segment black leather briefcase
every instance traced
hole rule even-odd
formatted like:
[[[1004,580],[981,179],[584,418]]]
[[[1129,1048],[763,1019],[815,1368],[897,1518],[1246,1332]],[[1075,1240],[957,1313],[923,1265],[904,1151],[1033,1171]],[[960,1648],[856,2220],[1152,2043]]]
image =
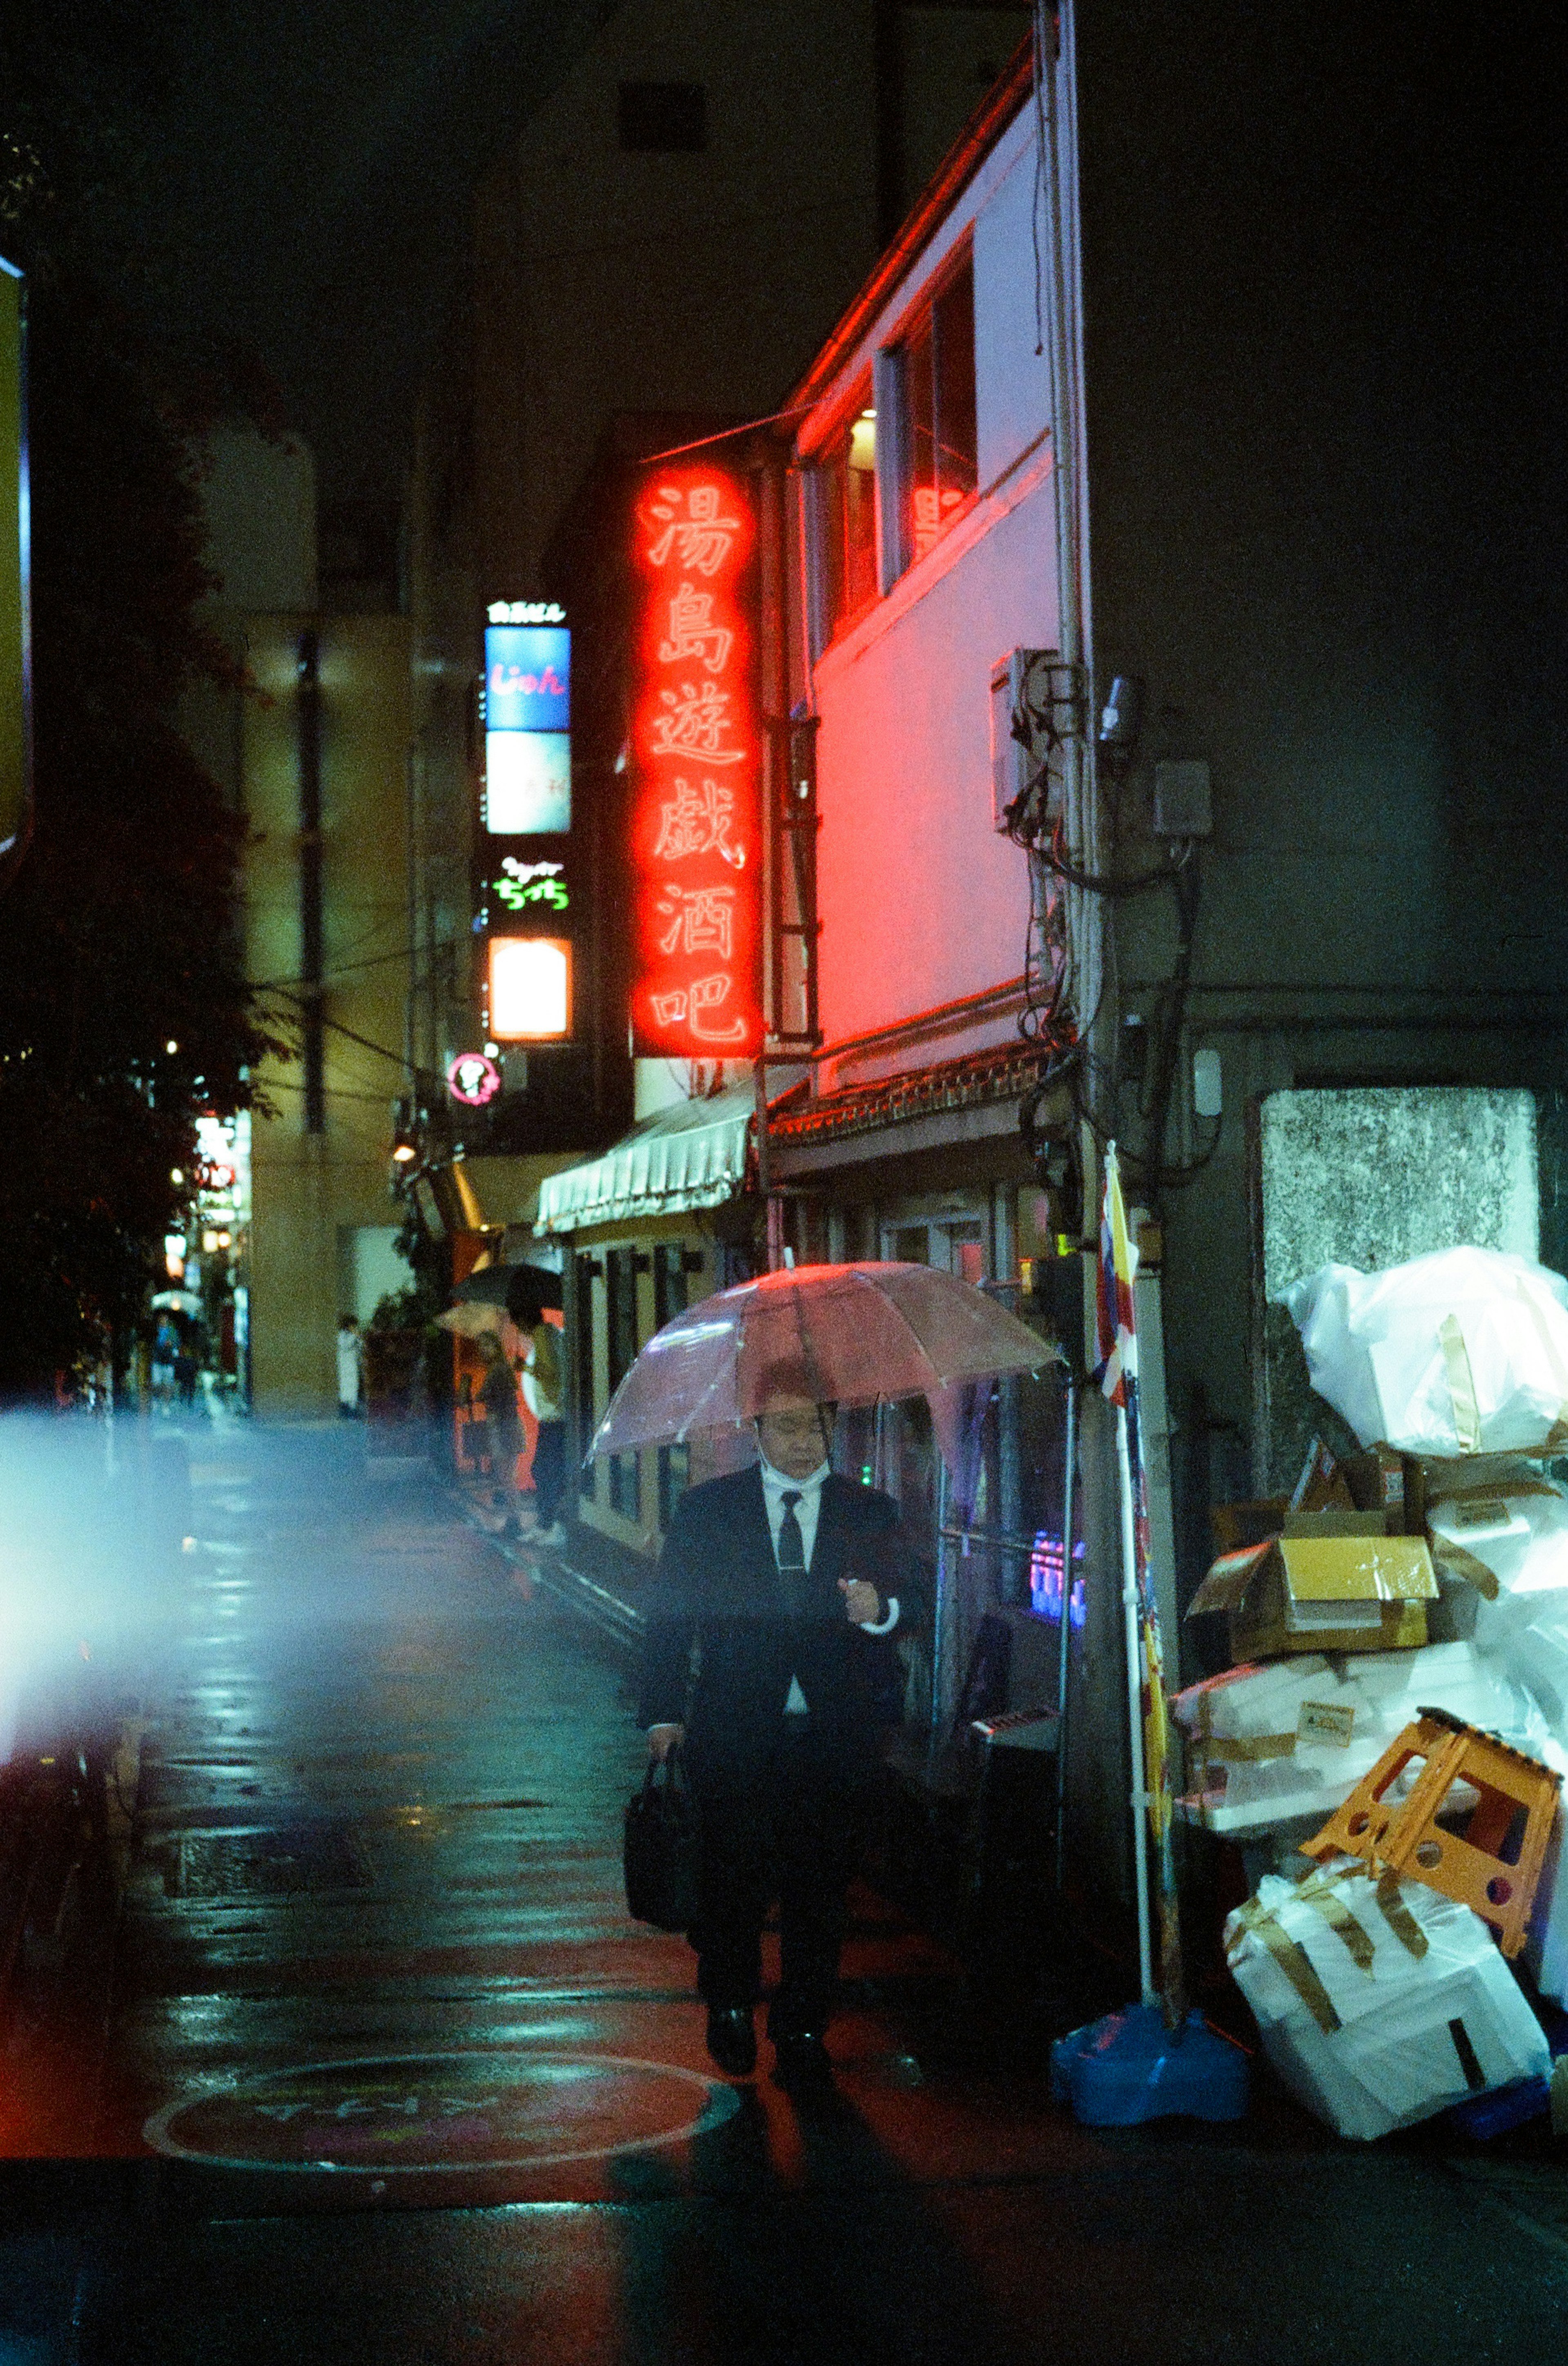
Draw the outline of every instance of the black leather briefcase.
[[[627,1804],[624,1819],[623,1867],[628,1909],[633,1918],[666,1931],[686,1932],[695,1921],[697,1909],[698,1827],[696,1803],[676,1750],[672,1750],[661,1766],[650,1761],[643,1785]]]

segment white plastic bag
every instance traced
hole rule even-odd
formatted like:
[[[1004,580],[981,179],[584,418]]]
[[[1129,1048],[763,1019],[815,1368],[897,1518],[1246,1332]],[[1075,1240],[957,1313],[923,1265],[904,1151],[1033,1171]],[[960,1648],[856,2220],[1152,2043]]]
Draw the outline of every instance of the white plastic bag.
[[[1427,1456],[1539,1451],[1556,1433],[1568,1439],[1568,1284],[1554,1272],[1503,1252],[1463,1246],[1429,1255],[1369,1276],[1350,1266],[1330,1265],[1294,1284],[1281,1298],[1300,1330],[1313,1387],[1340,1414],[1365,1446],[1384,1440],[1400,1451]]]

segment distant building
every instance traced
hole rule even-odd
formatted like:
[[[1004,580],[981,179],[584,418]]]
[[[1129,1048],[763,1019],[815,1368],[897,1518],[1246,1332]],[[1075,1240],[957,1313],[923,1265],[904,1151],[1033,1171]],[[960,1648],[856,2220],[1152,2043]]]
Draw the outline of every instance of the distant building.
[[[394,1105],[410,1094],[405,1034],[409,985],[407,809],[410,730],[409,627],[391,605],[396,584],[375,583],[375,605],[356,614],[340,591],[337,613],[325,614],[319,592],[315,478],[308,449],[239,430],[214,436],[204,489],[211,565],[222,580],[208,615],[247,672],[245,688],[201,693],[186,722],[195,745],[252,827],[243,878],[247,968],[274,1027],[297,1051],[289,1063],[268,1063],[255,1080],[262,1103],[252,1122],[250,1231],[232,1245],[252,1398],[259,1414],[282,1417],[328,1414],[336,1407],[336,1332],[344,1312],[366,1323],[379,1299],[412,1279],[394,1244],[402,1213],[387,1191]]]
[[[420,1059],[431,1067],[480,1044],[485,943],[469,927],[487,897],[488,846],[477,827],[484,775],[483,633],[490,605],[562,598],[561,563],[603,480],[606,443],[616,417],[662,414],[670,440],[769,413],[902,217],[906,198],[979,100],[1028,19],[1027,9],[907,6],[877,0],[625,0],[574,60],[476,193],[473,262],[422,391],[406,537],[416,687],[414,798],[420,992],[415,1020]],[[574,749],[572,863],[581,885],[572,1035],[508,1054],[504,1095],[467,1129],[469,1154],[584,1153],[610,1142],[666,1075],[632,1085],[615,927],[618,737]],[[572,613],[574,701],[600,707],[622,655]]]

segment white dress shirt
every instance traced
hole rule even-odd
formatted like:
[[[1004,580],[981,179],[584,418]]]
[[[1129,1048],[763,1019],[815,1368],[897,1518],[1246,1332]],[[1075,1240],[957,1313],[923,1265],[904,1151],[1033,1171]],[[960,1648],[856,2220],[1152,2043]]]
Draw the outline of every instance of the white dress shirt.
[[[803,1559],[808,1572],[812,1564],[823,1485],[832,1469],[826,1459],[807,1478],[795,1479],[776,1470],[764,1456],[759,1458],[765,1504],[777,1562],[787,1492],[798,1498],[793,1506],[801,1533]],[[874,1637],[891,1632],[899,1618],[899,1598],[889,1595],[887,1613],[880,1622],[862,1626],[861,1632]],[[808,1703],[797,1677],[793,1675],[785,1707],[787,1714],[807,1714]]]

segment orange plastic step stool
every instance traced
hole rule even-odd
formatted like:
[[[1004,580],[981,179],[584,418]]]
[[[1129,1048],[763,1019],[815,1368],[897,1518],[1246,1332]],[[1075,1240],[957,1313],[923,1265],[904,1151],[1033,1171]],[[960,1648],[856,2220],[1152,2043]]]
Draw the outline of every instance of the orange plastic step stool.
[[[1414,1878],[1472,1909],[1496,1930],[1504,1956],[1513,1957],[1522,1945],[1559,1801],[1560,1777],[1552,1769],[1438,1708],[1421,1707],[1417,1723],[1406,1728],[1303,1853],[1317,1859],[1339,1853],[1361,1858],[1372,1872]],[[1439,1827],[1438,1819],[1456,1785],[1463,1781],[1481,1794],[1461,1833]],[[1386,1796],[1401,1774],[1416,1761],[1425,1762],[1406,1799],[1390,1803]]]

